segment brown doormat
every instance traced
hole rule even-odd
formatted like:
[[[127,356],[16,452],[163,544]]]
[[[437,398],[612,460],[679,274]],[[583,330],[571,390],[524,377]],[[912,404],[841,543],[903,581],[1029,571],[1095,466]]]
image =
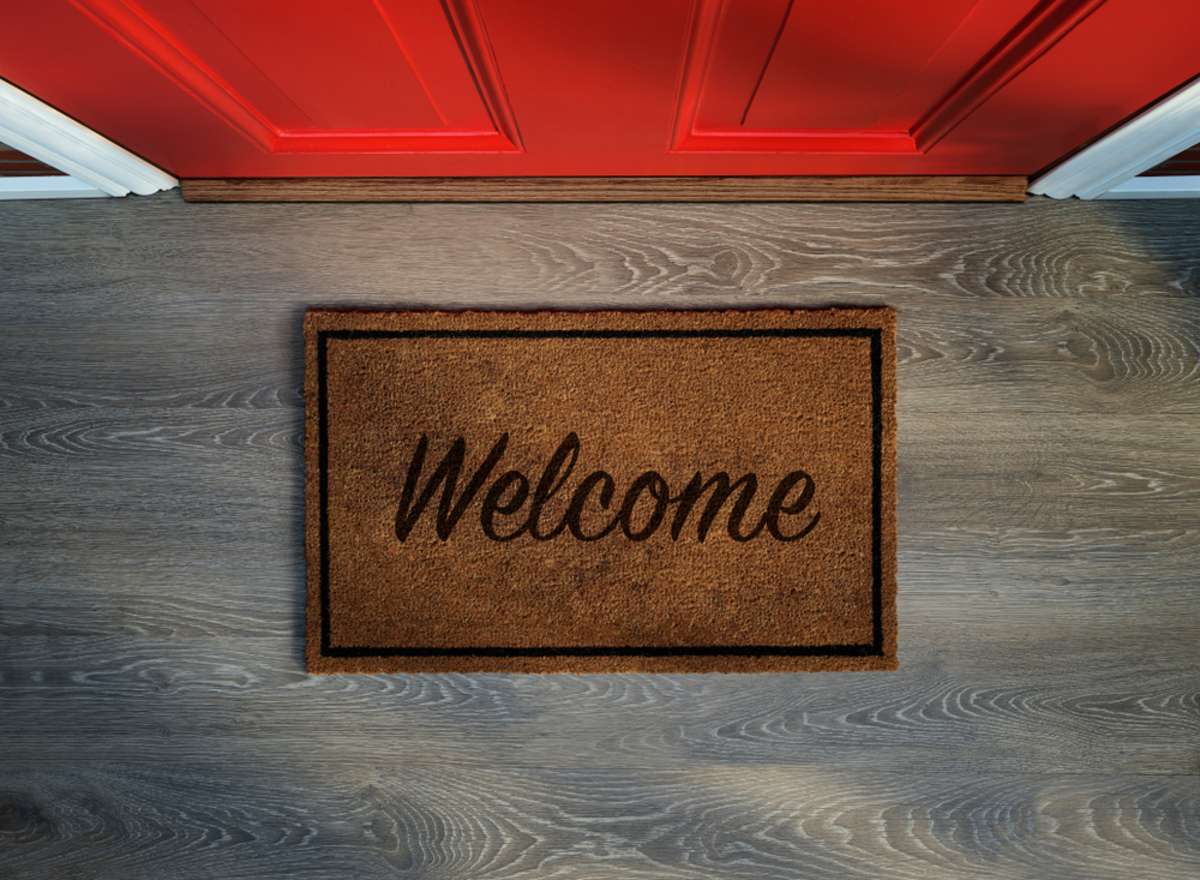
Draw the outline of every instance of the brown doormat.
[[[890,309],[834,309],[813,311],[455,313],[310,311],[306,317],[306,555],[308,562],[307,666],[312,672],[489,671],[533,672],[878,670],[895,668],[895,322]]]

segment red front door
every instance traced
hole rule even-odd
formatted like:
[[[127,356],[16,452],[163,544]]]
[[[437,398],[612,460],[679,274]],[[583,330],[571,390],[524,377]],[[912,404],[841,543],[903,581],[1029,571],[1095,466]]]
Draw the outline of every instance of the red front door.
[[[1197,0],[649,0],[10,0],[0,11],[0,75],[179,176],[881,174],[1029,174],[1045,166],[1200,72],[1192,35],[1200,29]]]

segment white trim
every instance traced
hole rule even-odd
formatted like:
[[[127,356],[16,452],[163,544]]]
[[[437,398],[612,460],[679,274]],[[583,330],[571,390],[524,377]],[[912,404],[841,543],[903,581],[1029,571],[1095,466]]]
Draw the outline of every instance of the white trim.
[[[0,177],[0,200],[70,198],[85,198],[108,197],[110,194],[68,175],[66,176],[22,176]]]
[[[1154,199],[1177,198],[1200,198],[1200,175],[1179,175],[1177,176],[1139,176],[1118,185],[1099,195],[1098,199]]]
[[[124,196],[131,192],[144,195],[178,186],[175,178],[11,84],[0,79],[0,141],[75,178],[79,181],[112,196]]]
[[[1076,196],[1082,199],[1097,198],[1174,155],[1200,142],[1200,79],[1198,79],[1036,180],[1030,186],[1030,193],[1062,199]]]

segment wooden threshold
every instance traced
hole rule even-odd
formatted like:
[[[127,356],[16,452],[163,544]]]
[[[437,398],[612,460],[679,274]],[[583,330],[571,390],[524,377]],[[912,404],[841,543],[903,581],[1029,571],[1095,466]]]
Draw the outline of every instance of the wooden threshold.
[[[523,177],[501,178],[198,178],[181,180],[183,198],[190,202],[805,202],[1024,202],[1028,180],[1023,176],[927,176],[851,177],[817,176],[765,177]]]

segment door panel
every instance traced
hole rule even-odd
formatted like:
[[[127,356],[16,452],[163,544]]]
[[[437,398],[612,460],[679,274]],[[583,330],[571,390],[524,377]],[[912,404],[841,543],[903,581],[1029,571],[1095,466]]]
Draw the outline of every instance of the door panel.
[[[1200,8],[1191,0],[926,0],[916,5],[882,0],[605,0],[343,0],[13,0],[0,8],[0,75],[180,176],[860,174],[1028,174],[1036,171],[1200,72],[1184,23],[1200,26]]]
[[[191,4],[169,0],[142,0],[142,7],[175,44],[189,49],[227,84],[228,90],[259,111],[275,130],[351,129],[432,130],[445,128],[447,122],[409,60],[408,40],[401,41],[388,9],[369,0],[342,0],[339,16],[330,20],[309,13],[268,20],[240,14],[240,0],[195,0]],[[91,7],[112,9],[116,3],[90,0]],[[480,127],[479,100],[475,101],[473,127]],[[337,64],[337,60],[354,57],[355,64]],[[381,91],[389,95],[388,102],[376,100]],[[454,42],[450,33],[443,33],[442,42]],[[427,9],[435,3],[414,3]],[[470,88],[469,81],[452,85]]]
[[[73,6],[118,43],[133,51],[264,153],[327,153],[369,151],[517,150],[511,138],[496,127],[486,96],[490,91],[475,84],[479,76],[485,85],[491,69],[490,45],[477,43],[472,5],[434,0],[344,0],[333,15],[323,0],[299,0],[248,7],[242,0],[73,0]],[[271,6],[274,15],[253,14]]]
[[[725,113],[710,112],[709,128],[744,126],[752,130],[895,130],[907,132],[917,112],[907,114],[893,125],[880,124],[899,97],[920,79],[930,79],[929,62],[940,47],[952,37],[977,4],[972,0],[925,0],[920,17],[912,15],[912,6],[884,0],[865,0],[852,4],[812,4],[787,0],[765,3],[752,0],[709,1],[711,6],[724,7],[713,47],[714,62],[728,55],[727,69],[740,61],[749,69],[741,84],[750,86]],[[731,36],[738,38],[752,16],[746,13],[748,7],[775,7],[758,46],[725,46]],[[715,91],[735,81],[720,74],[707,76],[706,88]],[[864,28],[864,18],[873,24]],[[944,91],[950,83],[938,84]],[[1010,4],[1028,7],[1032,3]]]
[[[843,152],[922,155],[974,111],[990,94],[1047,51],[1104,0],[926,0],[915,17],[911,6],[883,0],[860,0],[851,4],[826,4],[785,0],[701,0],[685,81],[675,146],[685,150],[769,149],[810,153]]]

